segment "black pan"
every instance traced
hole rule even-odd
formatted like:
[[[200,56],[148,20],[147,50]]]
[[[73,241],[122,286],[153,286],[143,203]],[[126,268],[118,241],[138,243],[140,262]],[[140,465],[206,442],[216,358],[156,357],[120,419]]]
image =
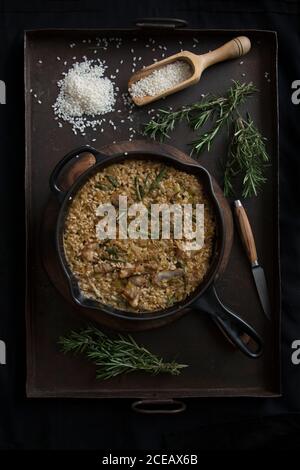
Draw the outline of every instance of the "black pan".
[[[178,318],[178,313],[186,311],[189,306],[203,313],[209,314],[228,339],[250,358],[257,358],[262,354],[263,343],[261,338],[251,325],[247,323],[223,304],[217,295],[214,284],[220,265],[224,248],[224,221],[222,211],[214,192],[211,177],[207,170],[195,162],[183,162],[172,156],[159,152],[135,151],[107,156],[88,145],[70,151],[56,166],[50,177],[50,186],[51,190],[61,205],[57,221],[56,232],[56,246],[60,262],[68,280],[72,297],[76,303],[82,307],[96,309],[121,320],[150,323],[154,320],[161,319],[163,324],[168,322],[173,318]],[[156,159],[183,171],[192,173],[199,177],[212,201],[214,206],[217,222],[217,234],[213,258],[210,268],[203,281],[195,291],[186,299],[169,308],[160,311],[135,313],[119,310],[91,299],[85,298],[79,290],[77,280],[69,268],[64,252],[63,239],[65,220],[70,204],[78,191],[93,175],[111,164],[134,158],[149,160]],[[68,191],[63,191],[59,186],[59,178],[67,164],[84,152],[89,152],[95,156],[95,164],[84,172],[75,182]]]

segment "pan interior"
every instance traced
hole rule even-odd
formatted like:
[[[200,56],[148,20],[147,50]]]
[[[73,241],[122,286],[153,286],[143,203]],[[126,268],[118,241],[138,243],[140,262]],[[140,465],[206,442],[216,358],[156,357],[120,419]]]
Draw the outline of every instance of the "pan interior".
[[[83,307],[96,309],[119,318],[130,320],[151,320],[165,317],[171,315],[188,306],[200,296],[204,292],[214,279],[217,273],[224,247],[223,235],[224,231],[222,212],[214,192],[210,176],[206,170],[195,162],[195,164],[183,162],[172,156],[143,152],[130,152],[129,155],[120,154],[110,157],[110,159],[96,164],[80,176],[70,189],[62,205],[59,216],[57,226],[57,247],[61,263],[68,279],[72,295],[77,304]],[[90,178],[110,165],[126,160],[153,160],[163,162],[165,165],[174,167],[187,173],[190,173],[198,177],[204,185],[205,189],[211,200],[215,216],[216,224],[216,232],[210,266],[202,281],[192,294],[167,309],[151,311],[140,311],[137,313],[119,309],[84,296],[80,290],[77,280],[70,268],[65,253],[63,239],[65,220],[73,199],[81,188],[85,185]]]

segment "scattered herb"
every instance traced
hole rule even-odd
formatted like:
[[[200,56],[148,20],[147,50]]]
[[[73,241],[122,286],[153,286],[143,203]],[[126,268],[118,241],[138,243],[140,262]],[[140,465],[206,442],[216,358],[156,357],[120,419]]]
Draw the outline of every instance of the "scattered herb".
[[[265,167],[269,159],[265,146],[265,139],[256,128],[250,115],[248,114],[246,120],[241,117],[235,120],[233,138],[229,149],[229,153],[224,175],[224,192],[225,196],[230,196],[234,194],[233,185],[233,181],[236,176],[241,174],[243,177],[243,188],[242,197],[247,197],[256,196],[262,186],[266,181],[264,174]]]
[[[149,178],[150,174],[148,173],[144,179],[143,183],[141,184],[139,179],[137,175],[134,179],[135,192],[138,200],[141,201],[143,200],[146,194],[150,192],[150,191],[155,188],[151,188],[151,183],[150,185],[148,189],[147,189],[149,181]]]
[[[185,268],[185,264],[184,263],[182,260],[178,259],[176,262],[176,268],[183,268],[183,269]]]
[[[117,188],[118,186],[118,182],[116,178],[112,175],[106,175],[106,177],[113,187]]]
[[[137,176],[135,176],[134,181],[136,195],[138,200],[141,201],[142,201],[143,195],[142,197],[143,190],[141,191],[142,188],[140,184],[139,185],[139,180]]]
[[[97,328],[91,326],[86,329],[78,332],[73,331],[66,337],[60,337],[59,342],[64,353],[83,354],[97,366],[96,378],[105,380],[123,374],[130,373],[136,371],[141,371],[155,375],[161,373],[168,373],[172,375],[179,375],[181,371],[186,365],[174,362],[163,362],[163,359],[152,353],[144,347],[137,344],[131,336],[127,336],[119,335],[114,338],[110,338]]]
[[[101,240],[98,244],[99,248],[101,248],[109,242],[110,242],[110,240],[108,237],[107,239]]]
[[[139,185],[139,191],[142,199],[144,198],[145,194],[145,185]]]
[[[121,279],[116,279],[114,283],[115,287],[118,289],[123,289],[125,286],[125,284],[123,280]]]
[[[115,258],[117,258],[119,256],[118,251],[116,248],[117,247],[107,247],[106,249],[107,253]]]
[[[102,190],[106,191],[110,189],[107,187],[107,186],[100,183],[96,183],[95,186],[96,188]]]
[[[145,177],[143,185],[145,190],[146,190],[150,175],[150,173],[147,173],[146,177]]]
[[[171,305],[177,300],[175,295],[172,295],[168,297],[167,300],[167,306],[170,306]]]
[[[154,180],[150,185],[148,190],[148,194],[159,186],[160,183],[166,175],[167,171],[167,167],[163,167],[160,171],[159,173]]]

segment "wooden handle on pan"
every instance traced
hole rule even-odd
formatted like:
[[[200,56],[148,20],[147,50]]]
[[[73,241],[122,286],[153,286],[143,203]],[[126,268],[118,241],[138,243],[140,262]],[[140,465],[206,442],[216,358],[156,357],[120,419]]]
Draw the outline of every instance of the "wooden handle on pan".
[[[212,65],[219,62],[240,57],[246,54],[250,51],[251,47],[251,43],[248,37],[244,36],[240,36],[233,39],[226,43],[222,46],[212,51],[207,53],[200,56],[204,61],[203,66],[203,70]]]
[[[257,253],[254,239],[251,227],[246,213],[244,208],[238,199],[235,203],[235,213],[240,235],[244,246],[247,253],[248,258],[252,266],[253,265],[257,264]]]

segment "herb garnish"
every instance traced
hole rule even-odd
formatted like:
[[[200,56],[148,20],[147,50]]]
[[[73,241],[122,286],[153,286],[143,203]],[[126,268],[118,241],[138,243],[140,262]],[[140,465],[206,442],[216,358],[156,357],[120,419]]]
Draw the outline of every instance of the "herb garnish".
[[[106,249],[107,253],[115,258],[117,258],[119,254],[118,253],[118,249],[117,251],[116,247],[106,247]]]
[[[169,306],[173,304],[177,300],[175,295],[172,295],[168,297],[167,300],[167,306]]]
[[[95,186],[96,188],[102,190],[106,191],[110,189],[105,185],[104,185],[101,183],[96,183]]]
[[[150,185],[148,190],[148,194],[159,186],[160,183],[166,175],[167,171],[167,167],[163,167],[158,174],[154,180]]]
[[[143,189],[139,182],[139,180],[137,176],[135,176],[134,180],[135,190],[137,197],[139,201],[142,201],[144,193]]]
[[[187,121],[190,127],[195,131],[200,130],[209,119],[215,119],[213,126],[210,130],[198,136],[192,143],[192,152],[200,153],[206,148],[210,150],[212,142],[220,130],[228,121],[236,111],[238,107],[242,103],[257,90],[251,82],[247,84],[234,81],[232,86],[229,90],[225,97],[219,97],[208,95],[201,100],[189,106],[182,107],[176,111],[165,110],[161,109],[160,114],[157,119],[152,119],[144,128],[144,134],[149,136],[154,139],[158,139],[162,141],[166,138],[170,138],[169,133],[175,129],[175,125],[182,121]]]
[[[208,131],[199,134],[191,144],[192,148],[191,153],[199,154],[206,148],[209,152],[216,136],[225,125],[230,125],[234,122],[233,136],[226,165],[224,177],[224,193],[226,197],[234,194],[233,185],[234,177],[239,174],[243,174],[243,184],[242,197],[250,197],[256,195],[266,180],[264,173],[264,168],[269,159],[265,146],[265,138],[261,135],[248,113],[246,120],[239,115],[239,106],[250,96],[259,90],[251,83],[242,83],[233,80],[233,84],[224,97],[219,97],[207,95],[201,100],[189,106],[184,106],[175,111],[161,109],[158,118],[152,120],[144,127],[144,133],[154,139],[163,140],[170,137],[169,133],[175,129],[176,124],[185,120],[194,131],[198,131],[211,119],[212,125]]]
[[[163,359],[152,353],[144,347],[137,344],[131,336],[127,336],[119,335],[114,338],[110,338],[97,328],[91,326],[86,329],[77,332],[73,331],[66,337],[60,337],[59,342],[64,353],[70,352],[74,354],[82,353],[97,366],[96,378],[105,380],[123,374],[130,373],[136,371],[141,371],[155,375],[162,373],[168,373],[172,375],[179,375],[181,371],[186,365],[174,362],[163,362]]]
[[[113,187],[117,188],[118,186],[118,182],[116,178],[112,175],[106,175],[106,177]]]
[[[243,186],[242,197],[247,197],[256,196],[262,186],[266,181],[264,174],[264,170],[266,165],[269,160],[269,157],[266,151],[265,144],[266,139],[263,137],[255,126],[249,114],[245,120],[241,116],[235,121],[233,138],[229,149],[229,153],[224,175],[224,192],[225,196],[230,196],[234,194],[233,185],[233,179],[240,174],[243,176]]]

